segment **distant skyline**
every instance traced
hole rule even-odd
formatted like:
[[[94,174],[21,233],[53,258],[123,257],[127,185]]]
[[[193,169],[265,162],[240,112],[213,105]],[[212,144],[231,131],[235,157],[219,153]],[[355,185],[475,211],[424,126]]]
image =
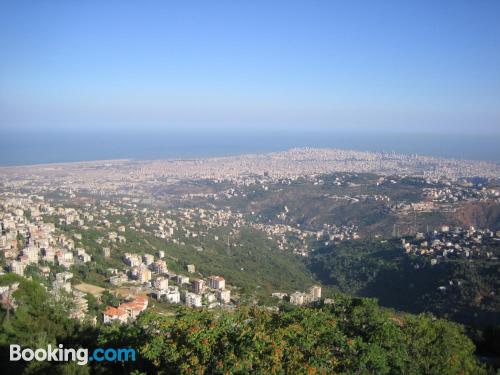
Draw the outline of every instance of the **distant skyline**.
[[[0,130],[63,130],[71,132],[167,131],[181,128],[230,131],[305,129],[383,132],[461,133],[500,134],[500,1],[224,1],[1,1],[0,9]]]

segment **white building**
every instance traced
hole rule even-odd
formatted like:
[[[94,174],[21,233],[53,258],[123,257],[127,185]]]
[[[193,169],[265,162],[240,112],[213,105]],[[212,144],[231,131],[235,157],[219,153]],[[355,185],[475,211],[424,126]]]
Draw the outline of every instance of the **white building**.
[[[74,262],[73,253],[70,251],[66,251],[62,250],[57,252],[56,255],[57,260],[59,265],[64,266],[62,267],[69,268],[72,264],[73,266]]]
[[[186,291],[185,298],[185,302],[186,306],[193,307],[202,307],[202,299],[201,295],[195,293],[187,292]]]
[[[168,284],[168,279],[164,277],[157,277],[154,282],[154,286],[156,289],[163,290],[167,290],[169,285]]]
[[[140,266],[138,265],[142,264],[141,257],[138,255],[129,253],[125,253],[124,255],[124,259],[125,263],[129,265],[131,267]]]
[[[150,270],[143,264],[142,263],[139,267],[138,272],[138,280],[143,284],[148,282],[151,280],[152,276],[151,270]]]
[[[170,286],[168,289],[168,290],[165,295],[166,296],[166,300],[170,303],[176,303],[174,304],[180,303],[180,293],[177,286]]]
[[[152,267],[156,273],[160,274],[164,274],[168,272],[168,270],[167,265],[165,261],[160,259],[160,260],[155,261],[152,266]]]
[[[193,289],[195,293],[200,294],[204,292],[206,285],[205,286],[205,281],[201,279],[193,279],[191,283]]]
[[[310,287],[309,293],[312,301],[316,301],[320,299],[321,299],[321,287],[317,285]]]
[[[25,275],[24,274],[25,266],[26,265],[21,262],[16,260],[14,260],[10,263],[10,267],[9,267],[11,271],[12,272],[21,276]]]
[[[307,296],[305,293],[300,292],[296,291],[290,295],[290,303],[296,305],[302,305],[306,302]]]
[[[189,284],[190,282],[189,277],[181,275],[177,275],[176,277],[177,283],[181,284]]]
[[[210,276],[208,279],[208,284],[210,288],[215,289],[225,289],[225,280],[223,277],[219,276]]]
[[[27,247],[22,250],[22,255],[26,256],[28,261],[28,263],[38,263],[39,257],[39,251],[37,247],[31,246],[32,247]]]
[[[222,303],[226,304],[230,303],[230,294],[231,296],[230,290],[226,289],[221,289],[223,290],[217,290],[217,299]]]

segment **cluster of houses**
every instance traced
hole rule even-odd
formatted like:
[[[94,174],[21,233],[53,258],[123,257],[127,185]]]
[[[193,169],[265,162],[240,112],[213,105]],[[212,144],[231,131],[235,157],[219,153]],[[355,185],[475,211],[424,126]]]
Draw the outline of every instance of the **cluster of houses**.
[[[429,257],[432,266],[443,260],[449,258],[460,258],[473,259],[482,258],[496,260],[498,255],[497,253],[500,248],[500,231],[494,232],[488,229],[477,229],[473,227],[466,229],[459,227],[451,228],[445,224],[439,231],[436,230],[430,233],[417,233],[411,240],[402,239],[402,247],[407,254]]]
[[[134,299],[128,302],[122,303],[117,307],[109,306],[106,309],[103,313],[103,323],[110,323],[114,321],[117,321],[121,323],[127,323],[133,321],[137,318],[139,314],[147,309],[148,305],[148,300],[147,296],[136,296]]]
[[[342,241],[354,239],[359,239],[358,228],[352,225],[339,225],[325,224],[323,230],[313,231],[302,228],[298,225],[285,224],[278,221],[286,221],[289,208],[284,206],[282,212],[277,214],[278,222],[270,223],[265,220],[259,220],[259,214],[251,213],[258,220],[246,220],[242,213],[233,211],[229,208],[214,209],[198,208],[180,208],[176,210],[164,212],[145,209],[141,211],[146,226],[150,228],[156,237],[160,238],[179,245],[185,245],[185,239],[210,238],[214,241],[229,241],[228,237],[222,238],[217,235],[211,237],[209,233],[210,229],[223,227],[235,230],[244,226],[253,228],[266,234],[269,239],[274,241],[280,250],[288,251],[305,256],[309,255],[309,239],[316,237],[330,241]],[[174,214],[176,219],[172,219]]]
[[[168,273],[164,276],[157,277],[152,284],[152,291],[151,295],[158,300],[165,300],[170,303],[179,303],[184,302],[185,305],[191,307],[200,307],[205,306],[209,308],[219,307],[218,306],[230,304],[231,300],[231,294],[230,290],[226,288],[225,279],[220,276],[210,276],[206,279],[196,278],[190,281],[187,276]],[[173,280],[177,285],[169,285],[169,280]],[[192,268],[195,265],[188,265]],[[181,299],[181,290],[183,294]]]
[[[77,208],[53,207],[40,196],[13,195],[0,197],[0,248],[4,256],[6,270],[24,276],[28,266],[32,265],[48,279],[53,266],[59,266],[63,268],[49,284],[50,291],[57,298],[64,296],[71,298],[74,307],[70,313],[71,317],[83,320],[88,312],[88,303],[84,292],[76,289],[72,284],[73,273],[69,272],[72,266],[91,262],[94,258],[81,246],[82,234],[73,232],[70,237],[56,229],[56,224],[62,226],[72,225],[83,231],[90,229],[101,231],[103,235],[95,239],[101,246],[103,258],[110,258],[118,244],[126,242],[125,232],[129,230],[153,233],[157,237],[182,245],[185,238],[207,237],[210,228],[224,227],[237,228],[246,223],[242,214],[226,209],[185,208],[174,212],[142,208],[127,200],[122,202],[100,201],[96,204],[83,204]],[[187,265],[187,272],[197,278],[169,272],[163,251],[159,250],[154,254],[124,253],[122,258],[126,267],[120,270],[115,268],[107,268],[110,285],[117,286],[140,284],[145,296],[125,303],[117,307],[108,307],[104,315],[105,323],[115,320],[126,322],[134,319],[141,310],[147,308],[147,296],[173,304],[183,303],[187,306],[212,308],[231,305],[231,290],[227,288],[225,278],[214,275],[203,279],[197,274],[194,265]],[[304,244],[304,252],[308,252],[306,240],[311,237],[334,240],[352,238],[355,228],[328,228],[315,232],[281,224],[261,226],[252,222],[254,228],[262,230],[275,239],[282,239],[278,243],[282,250],[288,249],[287,237],[292,233]],[[305,293],[296,292],[289,297],[292,303],[302,304],[317,300],[321,294],[321,288]],[[126,225],[116,220],[111,221],[111,216],[130,215],[134,219]],[[225,241],[217,235],[212,235],[212,241]],[[44,223],[46,216],[56,219]]]
[[[190,281],[189,276],[169,272],[166,263],[162,258],[165,256],[164,251],[159,251],[157,254],[160,259],[155,260],[155,257],[151,254],[147,254],[141,255],[129,253],[124,253],[124,262],[130,267],[127,275],[123,273],[118,273],[110,278],[110,282],[115,285],[120,285],[125,282],[131,282],[135,281],[139,284],[150,286],[152,296],[159,300],[165,300],[170,303],[181,303],[181,290],[185,290],[184,296],[183,300],[187,306],[202,307],[202,296],[206,306],[211,307],[230,303],[230,290],[226,289],[225,280],[220,276],[211,276],[206,280],[198,278]],[[187,271],[192,274],[196,272],[195,265],[191,264],[187,266]],[[169,285],[169,282],[174,282],[174,285]],[[116,280],[120,277],[120,283]]]
[[[412,202],[410,203],[402,201],[403,202],[396,202],[388,205],[390,211],[399,215],[405,216],[413,214],[416,212],[432,212],[438,210],[442,210],[442,208],[436,205],[434,202],[430,201]]]
[[[171,274],[167,273],[158,276],[148,284],[150,285],[150,296],[160,301],[165,301],[172,304],[178,304],[183,303],[187,306],[196,308],[205,306],[209,308],[230,304],[231,300],[231,295],[230,290],[225,288],[225,280],[220,276],[210,276],[206,280],[197,278],[190,281],[188,276]],[[145,310],[148,304],[148,298],[145,294],[144,296],[135,297],[132,301],[120,304],[118,307],[109,306],[103,313],[103,320],[105,324],[114,321],[125,323],[135,320],[139,313]],[[169,285],[169,280],[175,280],[176,285]],[[194,265],[189,265],[189,269],[194,273]],[[181,288],[183,292],[181,297]]]
[[[244,226],[248,226],[263,232],[276,243],[279,249],[306,256],[310,252],[308,239],[315,236],[328,237],[330,241],[339,241],[359,238],[356,227],[348,226],[329,227],[318,232],[306,230],[297,225],[278,223],[270,223],[259,220],[245,220],[242,213],[233,211],[229,208],[181,208],[174,210],[164,211],[147,208],[140,208],[129,198],[123,197],[113,201],[100,200],[96,205],[88,203],[77,208],[67,208],[61,207],[51,208],[46,214],[57,215],[59,224],[74,224],[84,229],[90,229],[84,224],[92,223],[92,229],[109,229],[112,225],[109,219],[110,215],[117,216],[122,215],[133,216],[133,221],[127,225],[121,224],[117,221],[118,226],[116,230],[108,230],[103,237],[97,238],[97,242],[101,244],[106,241],[109,245],[103,246],[103,253],[106,258],[111,256],[110,244],[127,242],[123,234],[127,229],[142,232],[151,232],[157,237],[177,245],[185,245],[186,239],[209,238],[214,241],[224,241],[229,240],[218,235],[210,235],[210,229],[220,227],[235,229]],[[71,253],[58,254],[58,261],[69,267],[73,261]],[[78,254],[73,254],[85,262],[90,260],[90,255],[80,249]],[[286,206],[280,214],[285,219],[289,210]],[[147,271],[138,270],[138,274],[147,276]],[[53,256],[48,249],[48,257]]]
[[[40,274],[46,277],[50,292],[57,298],[65,298],[71,298],[73,307],[69,315],[75,319],[84,320],[88,309],[88,304],[85,294],[73,288],[70,281],[74,274],[67,271],[73,264],[91,262],[91,256],[82,248],[76,247],[73,239],[61,234],[56,234],[54,223],[44,223],[42,215],[58,212],[40,196],[24,196],[9,196],[0,198],[0,249],[5,260],[5,270],[24,277],[28,266],[36,267]],[[80,219],[74,210],[62,210],[65,222],[72,222]],[[51,265],[57,265],[67,270],[55,274],[55,280],[49,283],[49,275],[51,271]]]
[[[109,278],[110,283],[117,286],[127,283],[135,283],[141,286],[145,292],[158,301],[164,301],[173,304],[178,304],[183,303],[187,306],[192,307],[201,307],[205,306],[209,308],[231,304],[231,292],[226,287],[225,279],[220,276],[211,276],[206,279],[198,278],[191,280],[189,276],[169,272],[166,262],[162,259],[165,255],[165,251],[157,251],[157,260],[153,254],[145,254],[141,255],[132,253],[124,253],[123,260],[128,267],[128,272],[123,272],[113,269],[113,275]],[[187,272],[193,275],[196,271],[196,267],[192,263],[187,266]],[[115,314],[116,310],[110,310]]]
[[[226,289],[225,279],[220,276],[209,276],[207,280],[201,279],[195,279],[191,281],[191,290],[185,292],[185,302],[187,306],[196,307],[201,307],[205,304],[208,308],[212,308],[223,305],[229,304],[231,301],[231,293],[229,289]]]
[[[452,203],[464,201],[474,202],[483,201],[492,201],[500,203],[500,190],[496,188],[489,188],[482,186],[475,186],[471,184],[468,186],[460,186],[456,184],[443,187],[423,188],[423,196],[435,202],[444,203]]]
[[[355,240],[359,239],[358,228],[353,225],[346,225],[324,224],[322,229],[317,231],[313,231],[300,228],[300,226],[295,226],[284,224],[275,224],[257,223],[249,223],[249,226],[264,232],[268,235],[268,239],[273,240],[276,242],[280,250],[289,251],[302,256],[308,256],[311,250],[310,245],[310,240],[325,241],[327,246],[330,241],[334,242],[338,241]],[[285,205],[285,211],[288,209]]]
[[[86,263],[92,260],[91,255],[87,253],[84,248],[74,248],[74,241],[62,234],[52,236],[55,229],[54,224],[48,223],[37,223],[28,225],[22,235],[23,240],[18,241],[16,247],[9,246],[3,248],[4,256],[7,261],[7,266],[10,271],[23,276],[27,266],[32,264],[37,265],[42,261],[46,263],[59,265],[66,269],[77,263]],[[47,270],[47,267],[40,267],[41,271]],[[8,228],[7,224],[3,226],[4,229]],[[7,233],[12,233],[9,228]]]
[[[296,291],[293,293],[289,294],[281,292],[276,292],[272,293],[272,297],[278,298],[278,299],[287,301],[295,305],[304,305],[312,303],[317,301],[321,299],[321,287],[317,285],[313,285],[307,292]]]
[[[72,273],[68,271],[73,264],[92,262],[92,256],[83,248],[75,246],[76,241],[83,239],[81,234],[73,233],[73,239],[56,231],[56,226],[53,222],[45,223],[42,215],[56,215],[58,225],[74,225],[84,230],[88,229],[85,222],[95,222],[94,228],[108,229],[112,226],[106,216],[133,212],[141,216],[141,220],[136,219],[129,227],[134,230],[145,230],[140,226],[158,225],[155,233],[158,237],[171,238],[175,231],[183,231],[185,237],[194,237],[198,235],[194,229],[195,220],[202,220],[209,227],[228,224],[233,217],[231,211],[221,211],[206,212],[202,209],[184,210],[178,213],[181,225],[177,227],[177,221],[165,216],[157,210],[137,209],[132,205],[120,207],[108,201],[102,201],[97,207],[87,204],[79,208],[52,207],[40,196],[23,196],[13,195],[0,198],[0,249],[4,255],[6,270],[24,276],[27,267],[32,264],[43,274],[48,277],[51,271],[51,265],[62,266],[66,271],[57,274],[51,285],[51,292],[57,297],[66,294],[72,297],[75,307],[71,312],[71,316],[83,320],[89,308],[84,293],[73,288],[71,283]],[[205,306],[212,307],[230,304],[231,300],[231,291],[225,287],[225,280],[219,276],[211,276],[207,280],[199,279],[190,280],[188,276],[174,274],[168,271],[164,251],[157,251],[157,258],[151,254],[124,253],[123,260],[128,267],[123,271],[116,269],[108,269],[111,275],[109,281],[111,285],[120,286],[126,283],[136,283],[147,287],[152,297],[172,303],[184,303],[188,306],[197,307]],[[127,240],[123,234],[126,230],[125,225],[118,225],[116,231],[105,231],[105,235],[96,239],[97,243],[106,245],[102,247],[102,253],[105,258],[111,257],[113,243],[122,243]],[[137,306],[130,303],[114,309],[110,309],[105,317],[106,321],[115,320],[124,321],[134,317]],[[195,265],[188,265],[188,273],[195,273]],[[123,311],[128,313],[126,320]]]
[[[59,211],[65,215],[64,221],[71,222],[79,217],[74,209],[66,210],[56,210],[43,200],[43,196],[29,197],[11,197],[0,200],[1,209],[0,214],[0,249],[3,253],[8,270],[23,276],[27,265],[37,265],[41,262],[58,265],[68,269],[74,264],[79,262],[83,263],[90,262],[92,258],[83,248],[75,247],[75,241],[62,234],[55,234],[55,223],[44,223],[42,215],[49,214]],[[42,271],[48,272],[48,267],[42,267]]]

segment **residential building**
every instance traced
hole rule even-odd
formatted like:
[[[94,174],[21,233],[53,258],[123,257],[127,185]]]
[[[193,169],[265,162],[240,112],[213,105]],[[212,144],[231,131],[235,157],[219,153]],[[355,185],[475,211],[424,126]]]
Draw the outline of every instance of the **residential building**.
[[[225,287],[225,280],[223,277],[219,276],[210,276],[208,279],[208,284],[210,288],[215,289],[224,289]]]
[[[216,291],[217,297],[217,299],[222,303],[226,304],[230,303],[230,297],[231,295],[230,290],[226,289],[220,289]]]
[[[202,307],[202,299],[201,295],[195,293],[187,292],[186,291],[185,298],[185,304],[190,307]]]
[[[205,281],[201,279],[193,279],[191,283],[193,289],[195,293],[202,294],[206,288]]]

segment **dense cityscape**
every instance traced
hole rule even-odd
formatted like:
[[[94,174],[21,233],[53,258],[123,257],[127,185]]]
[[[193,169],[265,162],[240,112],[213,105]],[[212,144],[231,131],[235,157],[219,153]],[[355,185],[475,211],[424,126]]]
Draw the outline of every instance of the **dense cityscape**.
[[[466,1],[194,1],[4,1],[0,1],[0,356],[1,374],[44,375],[332,375],[500,375],[500,0]]]
[[[492,222],[493,228],[463,227],[452,217],[472,204],[500,206],[500,192],[498,181],[500,167],[496,164],[388,154],[378,154],[328,150],[303,149],[268,155],[255,155],[187,161],[114,161],[4,168],[0,178],[1,235],[0,242],[4,271],[39,280],[56,299],[67,299],[71,306],[68,316],[94,324],[114,322],[131,323],[142,311],[152,307],[169,311],[171,305],[231,309],[251,297],[256,304],[263,295],[258,289],[249,292],[233,271],[227,283],[224,268],[217,274],[208,273],[203,264],[190,263],[192,257],[180,258],[168,251],[173,248],[186,252],[201,253],[214,246],[229,252],[250,251],[240,241],[241,231],[250,230],[257,233],[277,251],[293,256],[307,258],[322,246],[343,242],[400,237],[404,254],[429,258],[431,266],[458,257],[470,260],[483,259],[497,263],[500,232],[497,219]],[[338,207],[377,206],[391,219],[392,227],[374,231],[359,218],[344,223],[340,218],[325,221],[297,219],[304,207],[286,199],[266,204],[272,206],[272,213],[258,201],[302,185],[320,192],[320,198]],[[267,286],[263,300],[268,307],[277,308],[283,301],[297,305],[313,303],[322,297],[321,283],[310,280],[296,289],[280,290],[280,285]],[[400,197],[394,192],[409,181],[420,184],[418,196]],[[2,286],[2,304],[15,308],[16,302],[12,296],[17,284]],[[417,221],[417,215],[449,212],[448,222]],[[88,309],[88,294],[100,304],[100,309]],[[111,293],[116,299],[114,305],[106,305],[103,293]],[[471,169],[483,171],[481,176],[472,176]],[[447,286],[437,285],[438,290],[445,290]]]

